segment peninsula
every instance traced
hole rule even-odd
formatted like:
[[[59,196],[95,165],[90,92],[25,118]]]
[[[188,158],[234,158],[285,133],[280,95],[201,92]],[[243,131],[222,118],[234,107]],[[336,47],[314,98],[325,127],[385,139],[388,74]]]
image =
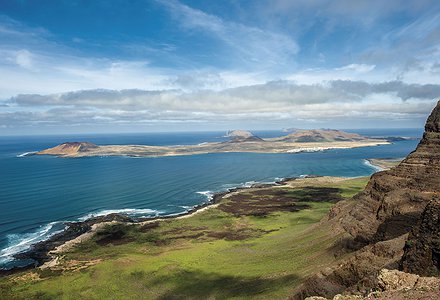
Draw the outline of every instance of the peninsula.
[[[139,145],[104,145],[100,146],[87,142],[67,142],[51,148],[34,153],[37,155],[53,155],[63,157],[119,156],[144,157],[173,156],[215,153],[240,152],[263,153],[289,153],[312,152],[334,149],[340,149],[373,146],[391,143],[387,139],[369,138],[353,133],[349,133],[337,130],[321,129],[319,130],[299,130],[285,136],[264,139],[253,135],[250,131],[237,130],[227,132],[228,141],[204,143],[196,145],[159,146]]]

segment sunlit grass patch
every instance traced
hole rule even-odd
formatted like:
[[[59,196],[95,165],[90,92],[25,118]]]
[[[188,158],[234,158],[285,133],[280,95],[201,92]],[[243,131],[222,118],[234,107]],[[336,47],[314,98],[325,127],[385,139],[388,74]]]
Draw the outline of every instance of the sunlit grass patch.
[[[226,212],[217,207],[205,211],[188,218],[170,219],[142,226],[121,224],[103,228],[94,238],[83,243],[65,255],[60,267],[70,262],[98,261],[82,269],[67,269],[61,272],[46,271],[40,280],[28,280],[13,282],[7,277],[0,280],[2,291],[0,298],[5,299],[89,299],[179,299],[187,298],[204,299],[211,297],[217,299],[262,299],[287,298],[301,281],[317,269],[333,261],[334,257],[330,249],[336,238],[329,228],[314,226],[329,210],[336,194],[342,198],[352,196],[361,190],[368,181],[364,178],[355,178],[328,184],[315,185],[315,191],[319,191],[319,201],[314,201],[313,193],[306,193],[312,189],[301,187],[289,190],[287,196],[296,199],[295,205],[305,207],[297,211],[274,210],[264,215],[238,215]],[[326,202],[321,191],[330,191],[332,196]],[[246,197],[258,198],[246,190]],[[277,192],[288,187],[272,188]],[[266,194],[260,197],[272,197]]]

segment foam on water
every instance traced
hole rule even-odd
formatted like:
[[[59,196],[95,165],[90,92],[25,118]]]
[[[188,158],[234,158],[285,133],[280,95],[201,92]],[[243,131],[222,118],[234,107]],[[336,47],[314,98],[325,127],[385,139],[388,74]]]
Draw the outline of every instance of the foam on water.
[[[30,156],[38,152],[36,151],[32,151],[30,152],[25,152],[17,155],[16,157],[23,157]]]
[[[29,250],[34,245],[40,242],[47,240],[54,235],[61,232],[67,228],[63,221],[59,221],[57,222],[52,222],[43,226],[35,232],[22,234],[10,234],[7,236],[8,244],[6,248],[0,250],[0,266],[11,262],[15,260],[14,255]],[[88,214],[78,219],[80,221],[84,221],[91,218],[113,214],[122,214],[134,217],[150,217],[157,216],[162,212],[157,210],[147,209],[116,209],[112,210],[104,210],[94,213]]]
[[[188,206],[182,205],[180,206],[176,206],[184,209],[186,210],[186,211],[190,209],[194,208],[194,206]]]
[[[209,201],[212,200],[215,193],[212,191],[200,191],[195,193],[205,196]]]
[[[43,226],[38,230],[34,232],[30,233],[20,234],[11,234],[7,236],[8,242],[8,246],[0,251],[0,264],[1,264],[13,261],[14,259],[13,255],[29,250],[31,246],[37,243],[48,239],[55,234],[62,232],[65,228],[62,222],[52,222],[48,224]]]
[[[383,171],[384,169],[378,166],[371,164],[369,160],[365,159],[363,161],[364,165],[365,165],[371,168],[376,172]]]
[[[209,191],[199,191],[195,193],[205,196],[209,201],[211,201],[216,193],[230,191],[233,189],[238,188],[250,188],[256,185],[261,184],[274,184],[279,181],[284,179],[285,178],[275,177],[273,181],[249,181],[244,183],[234,184],[222,184],[219,190],[213,191],[207,190]],[[183,208],[185,207],[183,206],[179,206]]]
[[[150,209],[135,209],[128,208],[124,209],[121,209],[103,210],[96,212],[88,214],[78,219],[81,221],[84,221],[91,218],[105,216],[111,214],[122,214],[127,215],[133,217],[151,217],[161,215],[162,211]]]

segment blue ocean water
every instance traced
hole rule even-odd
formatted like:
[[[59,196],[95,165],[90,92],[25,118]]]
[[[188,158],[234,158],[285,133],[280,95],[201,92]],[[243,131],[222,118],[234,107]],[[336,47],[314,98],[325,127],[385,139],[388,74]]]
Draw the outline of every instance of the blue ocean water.
[[[207,201],[211,193],[255,182],[270,182],[285,177],[292,177],[308,174],[352,177],[372,174],[376,170],[364,162],[368,158],[402,158],[417,147],[418,140],[409,140],[381,146],[310,153],[284,154],[231,153],[152,158],[106,157],[78,158],[59,158],[48,156],[34,156],[18,157],[22,153],[41,150],[68,141],[88,141],[98,144],[133,144],[156,145],[195,144],[205,142],[225,140],[224,132],[197,132],[191,133],[110,134],[106,135],[0,137],[0,267],[9,267],[21,264],[12,258],[12,254],[28,249],[32,244],[45,239],[64,228],[63,222],[80,220],[91,216],[116,212],[122,212],[135,216],[145,216],[166,215],[182,213],[193,206]],[[363,135],[378,136],[404,136],[421,137],[422,129],[376,130],[355,130]],[[254,132],[261,137],[279,136],[285,134],[279,131]]]

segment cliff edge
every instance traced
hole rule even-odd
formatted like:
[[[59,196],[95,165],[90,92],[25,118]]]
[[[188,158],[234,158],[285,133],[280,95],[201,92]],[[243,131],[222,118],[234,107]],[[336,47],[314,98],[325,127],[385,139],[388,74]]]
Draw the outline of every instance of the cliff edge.
[[[427,120],[423,137],[415,150],[406,157],[402,162],[392,169],[376,173],[372,176],[365,190],[348,201],[341,201],[332,208],[327,218],[322,220],[320,226],[331,226],[340,238],[334,247],[339,257],[333,265],[311,276],[295,294],[292,299],[303,299],[309,296],[320,296],[331,298],[338,294],[365,296],[372,291],[380,289],[379,274],[381,269],[400,269],[406,272],[426,276],[438,276],[440,272],[440,132],[440,100]],[[440,294],[440,290],[437,285],[434,292]]]
[[[359,242],[366,244],[379,241],[392,239],[409,232],[417,222],[426,206],[433,198],[440,195],[440,101],[427,119],[423,137],[416,149],[411,153],[397,166],[390,170],[374,174],[365,190],[356,197],[357,203],[342,220],[341,224],[345,230]]]

